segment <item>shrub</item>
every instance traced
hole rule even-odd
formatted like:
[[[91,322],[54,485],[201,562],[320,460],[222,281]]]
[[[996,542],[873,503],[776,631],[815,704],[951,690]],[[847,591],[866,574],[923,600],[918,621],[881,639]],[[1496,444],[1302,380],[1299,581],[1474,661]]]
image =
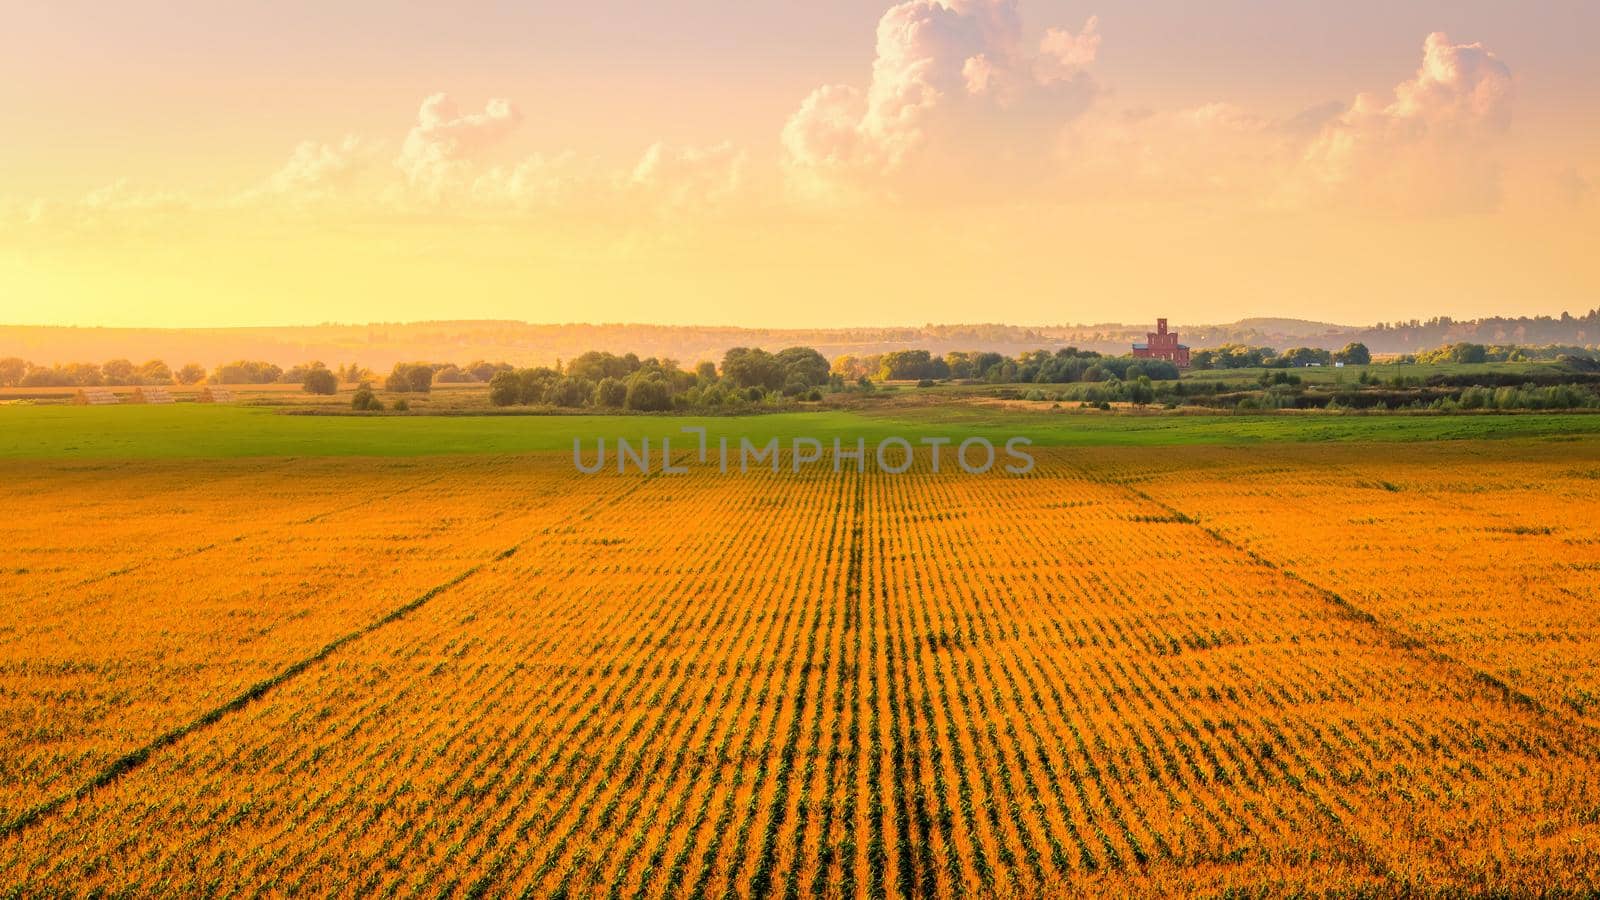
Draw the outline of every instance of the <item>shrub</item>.
[[[396,411],[409,411],[409,402],[404,398],[400,398],[394,401],[393,408]]]

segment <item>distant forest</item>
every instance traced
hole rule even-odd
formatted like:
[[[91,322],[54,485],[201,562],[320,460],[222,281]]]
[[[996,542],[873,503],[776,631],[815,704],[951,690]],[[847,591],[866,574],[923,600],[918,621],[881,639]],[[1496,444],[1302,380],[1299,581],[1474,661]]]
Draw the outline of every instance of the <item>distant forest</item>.
[[[1000,353],[1014,357],[1028,351],[1074,348],[1115,356],[1126,354],[1132,343],[1143,341],[1154,323],[1033,326],[987,324],[845,329],[755,329],[615,324],[539,325],[513,321],[438,321],[434,322],[244,328],[140,329],[39,326],[0,326],[0,357],[17,357],[48,366],[94,359],[193,360],[210,368],[234,360],[262,360],[287,368],[308,359],[355,360],[379,372],[412,360],[499,359],[520,367],[552,366],[592,350],[676,360],[688,365],[701,360],[718,360],[733,347],[761,348],[773,352],[792,346],[811,347],[827,358],[871,356],[906,350],[924,350],[941,357],[953,351]],[[1355,327],[1292,319],[1248,319],[1225,325],[1173,325],[1183,342],[1196,350],[1226,346],[1299,347],[1336,351],[1353,342],[1363,343],[1374,354],[1414,354],[1457,343],[1600,347],[1600,309],[1579,315],[1457,320],[1447,317]]]

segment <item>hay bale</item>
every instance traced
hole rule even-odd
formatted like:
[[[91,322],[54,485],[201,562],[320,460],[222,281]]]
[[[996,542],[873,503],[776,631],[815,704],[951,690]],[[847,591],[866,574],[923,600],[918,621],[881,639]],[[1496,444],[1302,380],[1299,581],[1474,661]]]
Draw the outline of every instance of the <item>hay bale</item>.
[[[121,400],[111,391],[99,388],[86,388],[78,390],[74,396],[73,403],[77,405],[117,405]]]

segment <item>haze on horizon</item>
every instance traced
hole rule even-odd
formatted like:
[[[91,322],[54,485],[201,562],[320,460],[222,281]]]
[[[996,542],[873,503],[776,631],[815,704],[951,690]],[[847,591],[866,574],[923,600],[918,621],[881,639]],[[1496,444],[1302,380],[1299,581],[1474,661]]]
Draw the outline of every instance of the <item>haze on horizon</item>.
[[[1599,6],[1579,1],[1298,4],[1156,0],[1132,10],[1073,0],[823,0],[808,4],[726,2],[461,4],[422,9],[370,2],[96,4],[65,0],[9,10],[0,86],[0,323],[171,327],[461,319],[805,327],[941,322],[1223,322],[1264,315],[1356,324],[1435,316],[1550,315],[1600,306],[1600,263],[1589,246],[1600,222]]]

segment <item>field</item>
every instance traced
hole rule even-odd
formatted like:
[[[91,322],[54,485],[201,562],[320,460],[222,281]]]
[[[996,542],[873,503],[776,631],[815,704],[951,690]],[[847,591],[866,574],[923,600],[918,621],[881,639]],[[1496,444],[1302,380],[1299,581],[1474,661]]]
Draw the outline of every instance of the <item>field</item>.
[[[1480,439],[1589,439],[1600,436],[1600,414],[1589,412],[1524,414],[1378,415],[1287,411],[1253,415],[1043,409],[1043,404],[1003,405],[991,402],[952,402],[933,394],[906,391],[888,403],[873,407],[743,416],[574,415],[290,415],[269,407],[200,405],[81,407],[55,406],[0,407],[0,459],[31,460],[377,456],[389,457],[570,452],[575,438],[591,447],[598,437],[685,441],[684,427],[704,427],[709,433],[788,442],[798,436],[876,441],[895,435],[914,441],[930,436],[979,435],[1000,441],[1018,434],[1042,446],[1167,446],[1205,444],[1229,445],[1282,442],[1397,442]]]
[[[1592,893],[1600,889],[1600,427],[1599,416],[1121,416],[898,408],[703,420],[669,417],[336,417],[279,415],[259,408],[0,408],[0,593],[0,884],[16,893],[855,897],[1251,892]],[[756,436],[1029,435],[1038,443],[1033,473],[972,475],[923,459],[906,475],[819,466],[791,472],[578,475],[569,452],[573,437],[673,435],[685,424]]]

